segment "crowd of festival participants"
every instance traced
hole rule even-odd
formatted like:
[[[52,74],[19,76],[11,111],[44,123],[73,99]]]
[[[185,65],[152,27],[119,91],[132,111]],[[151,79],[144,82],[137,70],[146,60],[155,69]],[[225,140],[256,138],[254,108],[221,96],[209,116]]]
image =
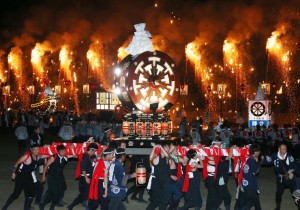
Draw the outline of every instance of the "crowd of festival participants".
[[[247,210],[253,208],[257,210],[261,209],[260,200],[259,184],[257,180],[260,165],[273,165],[276,176],[276,192],[274,196],[274,210],[282,210],[281,203],[282,195],[285,189],[289,189],[294,200],[295,208],[300,209],[300,178],[300,170],[297,149],[300,144],[300,135],[296,125],[292,130],[287,126],[280,128],[275,123],[270,129],[258,126],[255,130],[242,127],[235,129],[226,121],[215,127],[211,122],[206,131],[202,131],[201,124],[197,123],[190,123],[194,127],[190,129],[180,127],[180,136],[173,141],[164,141],[153,147],[150,155],[126,155],[126,141],[112,139],[122,136],[121,124],[112,124],[92,122],[80,122],[73,126],[69,118],[63,117],[65,122],[60,127],[58,134],[61,140],[50,145],[43,145],[41,124],[35,124],[32,128],[32,135],[28,137],[28,122],[21,116],[15,130],[15,134],[18,140],[19,153],[24,153],[12,167],[11,177],[15,185],[14,191],[8,198],[2,209],[3,210],[9,209],[9,205],[17,199],[23,191],[25,195],[24,210],[31,210],[34,199],[40,210],[47,208],[53,210],[57,206],[65,206],[69,210],[78,205],[87,210],[96,210],[100,205],[102,210],[118,210],[126,209],[124,202],[134,200],[145,204],[147,210],[162,209],[178,209],[182,210],[192,208],[196,209],[217,210],[224,209]],[[64,202],[64,194],[67,188],[64,173],[64,168],[69,158],[77,158],[78,162],[75,179],[78,179],[79,191],[78,196],[68,203]],[[227,186],[229,177],[236,180],[236,195],[231,195]],[[141,162],[145,170],[143,174],[136,173],[137,164]],[[206,187],[206,201],[204,206],[200,189]],[[39,181],[36,174],[38,167],[42,177]],[[149,192],[149,201],[144,200],[145,192]],[[29,139],[29,151],[25,151],[27,139]],[[44,193],[42,183],[48,186]],[[94,131],[87,126],[98,129],[98,133]],[[139,180],[148,180],[140,185]],[[74,133],[78,138],[74,144]],[[235,203],[231,203],[233,197],[237,199]],[[85,142],[77,141],[84,138]],[[48,124],[43,119],[42,124]],[[134,182],[128,187],[128,182]]]

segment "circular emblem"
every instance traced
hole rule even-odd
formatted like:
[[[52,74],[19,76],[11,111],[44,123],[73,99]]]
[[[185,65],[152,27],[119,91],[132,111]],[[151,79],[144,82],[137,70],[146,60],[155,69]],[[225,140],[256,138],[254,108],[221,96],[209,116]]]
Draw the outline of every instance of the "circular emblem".
[[[120,192],[120,188],[118,187],[114,187],[113,186],[112,191],[114,194],[118,194]]]
[[[266,110],[265,105],[261,102],[254,102],[251,106],[251,112],[254,116],[258,117],[262,116],[265,112]]]
[[[170,108],[175,103],[179,93],[179,88],[180,84],[178,74],[175,68],[175,65],[172,59],[167,55],[159,51],[153,52],[144,52],[135,57],[128,56],[120,63],[121,73],[120,75],[116,77],[115,86],[120,89],[121,95],[120,93],[119,98],[124,105],[129,109],[138,109],[146,113],[151,113],[154,111],[161,112]]]
[[[249,182],[248,184],[248,181],[245,179],[242,180],[242,185],[244,186],[248,186]]]
[[[249,166],[248,165],[244,165],[243,170],[243,171],[246,175],[249,171]]]

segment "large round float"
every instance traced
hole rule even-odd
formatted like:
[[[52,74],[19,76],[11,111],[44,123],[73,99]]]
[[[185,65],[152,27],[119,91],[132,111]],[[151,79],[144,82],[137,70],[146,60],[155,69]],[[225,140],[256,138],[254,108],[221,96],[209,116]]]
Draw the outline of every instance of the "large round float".
[[[127,108],[129,111],[138,110],[142,111],[144,113],[160,113],[169,109],[174,105],[179,94],[180,83],[178,73],[175,67],[174,61],[165,53],[158,51],[151,52],[147,51],[135,56],[129,55],[122,60],[118,67],[119,72],[116,76],[115,83],[115,88],[119,90],[119,95],[118,96],[123,106]]]

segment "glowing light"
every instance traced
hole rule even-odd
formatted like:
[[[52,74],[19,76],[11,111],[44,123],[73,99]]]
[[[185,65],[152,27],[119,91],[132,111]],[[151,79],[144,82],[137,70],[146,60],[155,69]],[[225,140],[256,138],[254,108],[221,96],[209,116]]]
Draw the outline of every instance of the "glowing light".
[[[96,39],[90,44],[89,49],[86,55],[89,62],[89,67],[93,70],[88,72],[90,74],[87,76],[96,78],[97,82],[101,83],[103,88],[108,91],[111,87],[112,82],[113,84],[113,75],[107,73],[107,69],[110,68],[107,61],[107,57],[105,53],[106,52],[104,46],[101,41],[102,40]]]
[[[276,31],[274,31],[273,33],[272,31],[272,36],[269,38],[268,38],[266,46],[266,49],[271,51],[278,50],[281,48],[281,44],[278,41],[278,37],[280,36],[280,32]]]
[[[123,46],[119,48],[118,51],[118,59],[121,60],[125,58],[128,54],[125,49],[127,48]]]
[[[282,85],[279,90],[276,91],[276,94],[282,94]]]
[[[286,28],[283,24],[282,26],[278,27],[276,31],[272,32],[271,37],[267,39],[266,48],[268,51],[268,59],[273,60],[276,64],[280,74],[280,80],[284,80],[284,86],[289,88],[286,88],[286,94],[288,95],[289,105],[289,112],[294,113],[298,113],[299,102],[297,99],[296,94],[297,90],[295,86],[293,85],[296,80],[291,74],[291,57],[293,54],[293,50],[296,50],[295,45],[292,41],[289,36],[285,36],[286,34]],[[278,94],[282,94],[282,86],[276,93]]]
[[[116,87],[115,91],[114,89],[115,94],[119,95],[121,93],[121,89],[118,87]]]
[[[77,77],[75,72],[74,71],[73,76],[74,82],[77,82]]]
[[[17,47],[15,47],[11,49],[11,51],[8,56],[8,61],[9,67],[14,73],[14,75],[16,79],[16,84],[18,93],[22,103],[23,107],[29,107],[29,99],[28,94],[23,91],[25,89],[23,88],[26,80],[23,69],[23,53],[21,49]],[[18,92],[21,91],[23,92]]]
[[[97,53],[91,49],[89,49],[87,53],[87,58],[89,61],[89,63],[92,68],[92,70],[96,70],[95,69],[100,67],[100,65],[99,58]]]
[[[68,45],[64,45],[61,49],[59,54],[60,66],[61,69],[64,75],[65,82],[66,81],[70,80],[71,81],[75,81],[70,83],[70,94],[72,95],[74,102],[76,111],[79,115],[80,112],[79,101],[77,88],[76,88],[75,84],[77,80],[77,77],[75,72],[72,73],[71,67],[72,61],[73,60],[72,57],[73,53],[70,49],[70,46]],[[64,89],[64,93],[67,93],[67,89],[65,87]],[[73,75],[73,79],[72,77]]]
[[[116,68],[114,71],[115,75],[118,76],[121,74],[121,69],[120,68]]]

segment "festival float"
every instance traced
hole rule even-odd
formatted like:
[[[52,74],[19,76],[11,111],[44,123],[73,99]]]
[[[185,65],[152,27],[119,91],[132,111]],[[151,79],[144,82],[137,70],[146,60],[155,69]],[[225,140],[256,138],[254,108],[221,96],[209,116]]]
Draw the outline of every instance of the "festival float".
[[[46,86],[45,90],[44,91],[39,93],[36,103],[31,104],[31,108],[36,108],[41,112],[46,112],[53,113],[56,109],[59,98],[55,92],[54,93],[50,86]]]
[[[128,111],[123,118],[122,128],[124,136],[116,140],[126,140],[127,144],[127,153],[133,153],[146,154],[143,148],[150,148],[155,144],[162,140],[168,140],[172,131],[173,125],[167,112],[175,103],[180,91],[180,83],[177,69],[173,60],[165,53],[153,49],[151,38],[151,34],[145,30],[145,24],[141,23],[134,25],[136,30],[131,42],[126,50],[129,55],[123,59],[115,70],[115,90],[122,105],[122,109]],[[134,148],[141,148],[135,151]]]

